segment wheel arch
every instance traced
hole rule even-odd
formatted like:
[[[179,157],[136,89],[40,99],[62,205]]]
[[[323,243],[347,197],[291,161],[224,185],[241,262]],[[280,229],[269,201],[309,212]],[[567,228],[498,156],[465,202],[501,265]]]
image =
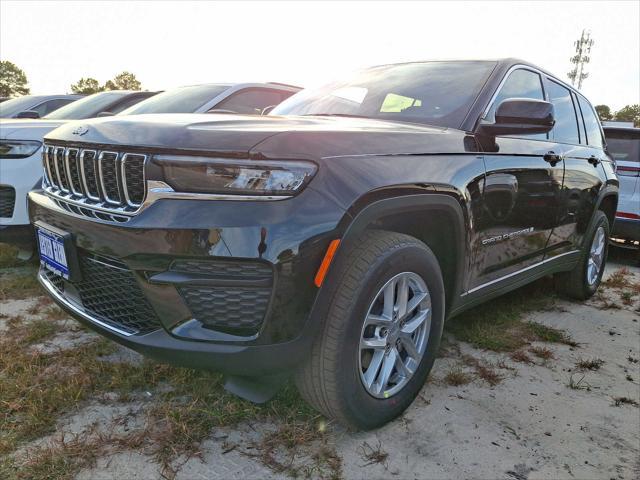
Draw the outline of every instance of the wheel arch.
[[[460,203],[454,196],[442,193],[417,193],[375,200],[365,204],[354,214],[345,229],[337,256],[348,249],[349,244],[355,241],[360,234],[369,229],[387,230],[412,236],[422,241],[431,248],[439,261],[445,286],[446,304],[447,311],[454,305],[462,292],[468,241],[465,216]]]

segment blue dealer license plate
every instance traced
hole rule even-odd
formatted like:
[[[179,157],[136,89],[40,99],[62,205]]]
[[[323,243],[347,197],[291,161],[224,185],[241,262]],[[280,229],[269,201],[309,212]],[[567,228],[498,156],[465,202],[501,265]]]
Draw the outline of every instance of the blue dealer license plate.
[[[65,250],[65,243],[63,237],[51,231],[41,228],[37,228],[38,242],[39,251],[41,263],[44,267],[58,275],[68,280],[70,279],[69,263],[67,257],[67,253]]]

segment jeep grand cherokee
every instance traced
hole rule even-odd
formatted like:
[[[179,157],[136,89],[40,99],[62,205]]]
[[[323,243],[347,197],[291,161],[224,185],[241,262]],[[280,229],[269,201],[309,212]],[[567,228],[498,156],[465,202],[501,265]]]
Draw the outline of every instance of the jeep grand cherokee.
[[[102,119],[61,127],[46,137],[44,191],[30,193],[30,217],[38,230],[42,265],[38,278],[60,306],[94,330],[141,353],[174,364],[219,370],[227,375],[227,389],[255,401],[267,400],[286,373],[293,373],[303,396],[322,413],[358,429],[376,428],[400,414],[418,394],[434,362],[445,318],[551,273],[562,292],[581,300],[593,295],[603,274],[609,230],[617,205],[618,182],[603,144],[602,130],[590,103],[577,91],[543,70],[522,61],[510,60],[425,62],[378,66],[316,90],[304,91],[290,98],[265,117],[222,115],[143,116]]]

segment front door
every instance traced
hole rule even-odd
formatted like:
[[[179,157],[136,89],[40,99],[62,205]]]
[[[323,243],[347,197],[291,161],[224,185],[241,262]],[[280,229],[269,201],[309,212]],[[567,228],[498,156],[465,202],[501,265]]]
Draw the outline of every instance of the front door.
[[[549,141],[547,133],[529,135],[497,137],[495,152],[484,152],[486,176],[482,199],[482,214],[476,227],[479,235],[474,254],[474,269],[467,284],[468,290],[474,290],[527,268],[543,260],[548,241],[560,215],[564,167],[563,157],[553,150],[554,144]],[[520,68],[509,73],[484,118],[490,122],[499,103],[508,98],[546,99],[541,76],[536,71]]]

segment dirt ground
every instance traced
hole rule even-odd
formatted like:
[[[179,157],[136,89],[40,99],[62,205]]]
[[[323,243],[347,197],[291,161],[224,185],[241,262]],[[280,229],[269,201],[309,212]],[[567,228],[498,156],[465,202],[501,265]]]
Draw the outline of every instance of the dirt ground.
[[[564,340],[549,342],[532,340],[517,348],[488,350],[472,345],[447,329],[442,353],[419,397],[401,418],[376,431],[354,434],[311,413],[307,414],[301,400],[294,395],[292,406],[282,400],[254,411],[246,402],[230,398],[218,388],[206,398],[225,399],[224,414],[238,421],[225,421],[201,402],[194,409],[199,420],[203,412],[207,422],[180,419],[181,405],[195,405],[197,392],[176,387],[175,372],[170,380],[157,380],[158,369],[129,387],[83,379],[91,392],[48,397],[53,384],[27,379],[5,358],[0,375],[25,381],[23,393],[6,383],[13,393],[0,393],[0,433],[4,428],[4,451],[0,449],[0,477],[19,478],[136,479],[172,478],[183,479],[273,478],[440,479],[448,478],[507,479],[640,479],[640,269],[635,254],[614,252],[605,273],[609,281],[597,296],[583,305],[556,298],[551,305],[525,312],[520,321],[553,328],[548,331],[563,332]],[[47,365],[55,365],[58,358],[97,342],[97,336],[56,313],[37,295],[15,295],[6,292],[0,304],[0,333],[6,337],[15,326],[48,318],[58,326],[50,332],[44,324],[20,337],[34,364],[33,375],[45,375]],[[95,354],[101,373],[108,364],[117,373],[137,378],[144,359],[120,347]],[[38,387],[40,396],[61,402],[38,427],[24,433],[15,422],[24,422],[32,406],[19,403]],[[167,438],[178,439],[158,450],[157,443]],[[73,363],[66,363],[69,376],[74,379]],[[168,404],[168,391],[178,392]]]

